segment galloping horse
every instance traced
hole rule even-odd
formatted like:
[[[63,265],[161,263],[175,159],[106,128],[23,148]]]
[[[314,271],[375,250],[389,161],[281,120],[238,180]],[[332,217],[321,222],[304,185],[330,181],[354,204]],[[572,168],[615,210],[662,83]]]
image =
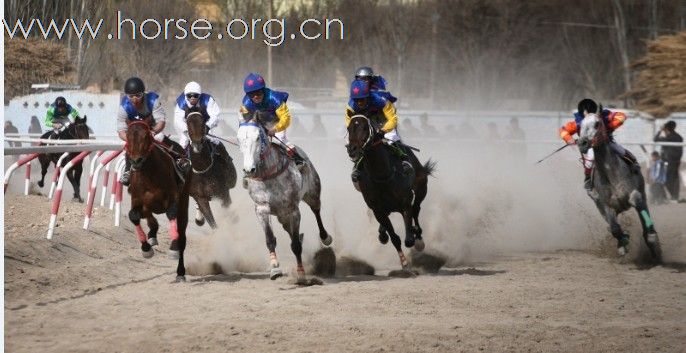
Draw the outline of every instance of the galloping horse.
[[[85,116],[82,118],[77,117],[74,122],[67,127],[62,131],[58,133],[55,139],[65,140],[84,139],[89,139],[89,129],[86,123],[88,118]],[[80,181],[83,170],[83,164],[79,162],[67,172],[67,177],[73,187],[74,192],[73,199],[79,202],[83,202],[80,193]],[[41,179],[37,182],[38,186],[42,188],[44,185],[44,179],[50,164],[52,163],[56,166],[57,162],[62,153],[51,153],[49,154],[40,154],[38,157],[41,167]],[[79,153],[71,153],[62,161],[62,167],[75,157]],[[48,138],[52,132],[52,130],[41,137]],[[41,146],[46,144],[40,144]]]
[[[648,209],[643,176],[625,161],[617,153],[613,153],[610,144],[610,140],[604,124],[599,117],[602,110],[602,105],[596,114],[588,114],[581,123],[580,137],[577,142],[579,149],[582,153],[586,153],[592,147],[595,159],[592,177],[593,187],[597,194],[593,199],[599,211],[610,226],[611,233],[617,240],[618,253],[622,256],[628,252],[629,236],[622,229],[617,220],[618,215],[632,207],[636,209],[642,226],[644,240],[650,250],[653,257],[657,262],[661,262],[661,250],[658,236]]]
[[[209,202],[214,197],[220,197],[222,207],[227,208],[231,202],[229,191],[236,183],[236,170],[231,160],[227,161],[223,158],[219,158],[214,146],[207,137],[207,131],[202,114],[198,112],[190,112],[186,118],[190,143],[190,158],[194,175],[190,188],[190,194],[198,204],[200,214],[195,216],[196,224],[203,225],[205,218],[213,229],[217,226]]]
[[[152,246],[157,244],[156,236],[159,226],[153,214],[165,213],[170,222],[169,233],[171,239],[170,254],[173,258],[178,255],[177,281],[185,281],[184,252],[186,245],[186,230],[188,218],[189,189],[191,174],[187,173],[184,177],[185,183],[177,176],[173,159],[155,140],[151,132],[149,120],[130,122],[126,134],[126,152],[131,161],[131,181],[128,190],[131,195],[131,209],[129,213],[129,218],[136,228],[136,233],[140,242],[143,257],[148,258],[152,257],[154,253]],[[147,238],[140,224],[141,218],[145,218],[150,229]]]
[[[436,163],[430,160],[423,165],[411,153],[411,160],[415,171],[414,175],[407,175],[403,174],[400,158],[393,154],[383,141],[383,135],[365,115],[355,115],[351,119],[348,129],[348,153],[350,158],[357,163],[363,163],[363,172],[360,176],[359,187],[367,206],[372,210],[376,219],[379,223],[379,240],[382,244],[386,244],[390,238],[399,255],[400,263],[403,269],[409,269],[409,264],[402,250],[400,237],[396,234],[389,218],[390,212],[398,212],[402,214],[406,231],[405,246],[409,248],[414,246],[416,250],[420,251],[424,250],[424,242],[422,238],[422,230],[418,221],[420,206],[427,193],[428,176],[432,174]]]
[[[243,168],[248,191],[255,204],[255,211],[266,236],[266,244],[270,254],[270,276],[272,280],[282,275],[275,252],[276,242],[270,223],[270,215],[275,215],[291,239],[291,248],[296,257],[298,284],[306,280],[301,256],[303,234],[299,233],[300,219],[299,203],[301,200],[308,204],[316,218],[321,242],[327,246],[331,244],[332,239],[323,226],[320,214],[321,202],[320,198],[321,188],[320,178],[312,163],[303,151],[298,151],[305,161],[301,171],[282,149],[269,142],[265,128],[260,118],[260,113],[256,112],[251,120],[240,122],[237,134],[241,151],[244,157]]]

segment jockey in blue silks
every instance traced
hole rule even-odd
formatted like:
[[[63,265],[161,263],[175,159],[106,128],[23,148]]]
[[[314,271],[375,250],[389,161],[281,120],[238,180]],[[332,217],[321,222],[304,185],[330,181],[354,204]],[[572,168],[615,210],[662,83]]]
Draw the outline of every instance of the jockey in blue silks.
[[[304,160],[297,150],[298,148],[287,139],[286,130],[290,125],[291,121],[291,115],[286,103],[289,96],[289,93],[272,90],[266,87],[265,81],[263,77],[256,73],[251,73],[244,79],[244,92],[246,93],[242,101],[242,105],[240,109],[240,113],[244,121],[252,119],[254,113],[258,111],[263,114],[262,118],[268,120],[261,122],[267,124],[267,135],[276,137],[278,141],[284,146],[287,153],[299,166],[303,164]]]

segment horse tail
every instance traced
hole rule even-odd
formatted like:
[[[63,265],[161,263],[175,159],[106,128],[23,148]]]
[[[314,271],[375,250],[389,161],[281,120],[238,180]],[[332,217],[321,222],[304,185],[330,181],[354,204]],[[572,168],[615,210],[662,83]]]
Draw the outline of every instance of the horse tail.
[[[430,159],[422,166],[422,167],[427,176],[433,175],[436,169],[436,166],[437,162]]]

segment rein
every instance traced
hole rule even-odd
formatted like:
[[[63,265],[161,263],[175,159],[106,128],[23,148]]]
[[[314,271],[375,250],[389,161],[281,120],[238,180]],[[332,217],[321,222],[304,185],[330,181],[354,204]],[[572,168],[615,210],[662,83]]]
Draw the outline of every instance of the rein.
[[[214,164],[214,150],[211,145],[207,139],[203,138],[203,144],[209,145],[210,157],[210,162],[208,167],[202,170],[197,170],[193,167],[192,166],[192,171],[196,174],[203,174],[210,170]],[[193,163],[190,164],[193,165]]]
[[[271,147],[272,148],[267,140],[266,135],[264,131],[265,129],[263,125],[251,120],[246,122],[240,122],[238,127],[246,126],[250,126],[259,128],[260,134],[259,133],[260,140],[260,159],[261,163],[258,164],[258,166],[263,163],[266,159],[267,154],[271,151]],[[285,162],[279,167],[274,166],[266,175],[262,176],[251,176],[246,178],[261,181],[272,179],[280,175],[288,168],[289,162],[288,158],[285,158]]]

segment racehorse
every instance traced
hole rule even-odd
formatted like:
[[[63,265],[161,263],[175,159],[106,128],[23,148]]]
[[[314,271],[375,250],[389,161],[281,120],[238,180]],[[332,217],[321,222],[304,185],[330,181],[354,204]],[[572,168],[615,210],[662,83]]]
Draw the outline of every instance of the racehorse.
[[[362,172],[359,181],[359,188],[367,205],[372,211],[379,224],[379,240],[383,245],[390,239],[398,254],[402,269],[409,269],[409,264],[402,250],[400,237],[396,234],[389,218],[390,213],[397,212],[402,213],[406,234],[404,242],[407,249],[414,246],[417,251],[422,251],[425,245],[422,236],[422,230],[418,220],[421,204],[427,193],[428,176],[432,174],[435,168],[435,162],[429,160],[423,166],[410,150],[406,149],[414,169],[414,174],[404,174],[400,158],[390,151],[389,147],[385,145],[382,132],[364,115],[355,115],[351,119],[348,129],[348,155],[356,163],[362,163]]]
[[[306,280],[301,256],[303,235],[300,231],[300,220],[299,201],[304,201],[310,208],[316,217],[321,243],[327,246],[331,244],[332,238],[325,229],[320,216],[321,202],[321,184],[319,176],[312,163],[303,151],[298,151],[305,161],[300,170],[281,148],[270,142],[260,112],[256,112],[250,120],[240,122],[237,134],[240,148],[244,158],[243,165],[246,186],[251,197],[255,203],[255,211],[266,236],[266,243],[270,256],[270,279],[276,279],[282,275],[275,251],[276,239],[270,225],[270,215],[274,215],[289,235],[291,240],[291,248],[297,259],[297,282],[302,283]]]
[[[86,123],[88,118],[85,115],[83,118],[77,117],[74,122],[56,135],[53,139],[65,140],[84,139],[89,139],[89,129]],[[83,202],[80,193],[80,181],[83,170],[82,162],[79,162],[68,171],[67,177],[73,187],[74,192],[73,197],[74,201]],[[57,167],[57,162],[63,153],[48,153],[37,156],[41,166],[41,179],[37,182],[38,186],[42,188],[44,185],[44,181],[48,168],[51,163]],[[63,167],[79,153],[75,152],[68,155],[63,161],[61,167]],[[53,132],[49,131],[42,136],[43,139],[47,139]],[[41,142],[41,146],[46,145]]]
[[[199,208],[199,213],[195,218],[196,224],[203,225],[205,218],[213,229],[217,226],[209,202],[214,197],[219,197],[223,208],[228,208],[231,202],[229,190],[236,185],[236,171],[231,159],[224,149],[225,157],[217,149],[224,146],[216,146],[208,139],[206,126],[202,114],[198,112],[190,112],[186,118],[190,143],[189,155],[194,176],[190,186],[190,194],[195,200]]]
[[[661,250],[658,236],[648,209],[644,180],[640,170],[636,170],[636,166],[631,165],[611,149],[610,145],[611,141],[604,124],[599,116],[602,111],[601,106],[597,113],[587,115],[582,122],[580,132],[580,137],[577,142],[580,152],[586,154],[592,147],[595,159],[592,175],[593,188],[598,195],[592,197],[599,211],[610,226],[611,233],[617,240],[618,253],[622,256],[628,252],[629,236],[622,229],[617,220],[618,215],[632,207],[636,209],[643,229],[643,238],[653,257],[657,262],[661,262]]]
[[[131,180],[128,190],[131,195],[131,209],[128,217],[135,226],[138,239],[140,241],[143,257],[149,258],[154,255],[153,245],[157,245],[156,237],[159,226],[153,214],[165,213],[169,221],[169,234],[171,239],[170,254],[173,258],[178,257],[176,282],[185,281],[184,252],[186,245],[186,229],[188,221],[189,188],[191,173],[178,176],[172,156],[167,153],[167,147],[162,146],[153,139],[149,119],[129,123],[126,135],[126,153],[131,162]],[[149,229],[147,237],[140,224],[142,218],[146,218]]]

